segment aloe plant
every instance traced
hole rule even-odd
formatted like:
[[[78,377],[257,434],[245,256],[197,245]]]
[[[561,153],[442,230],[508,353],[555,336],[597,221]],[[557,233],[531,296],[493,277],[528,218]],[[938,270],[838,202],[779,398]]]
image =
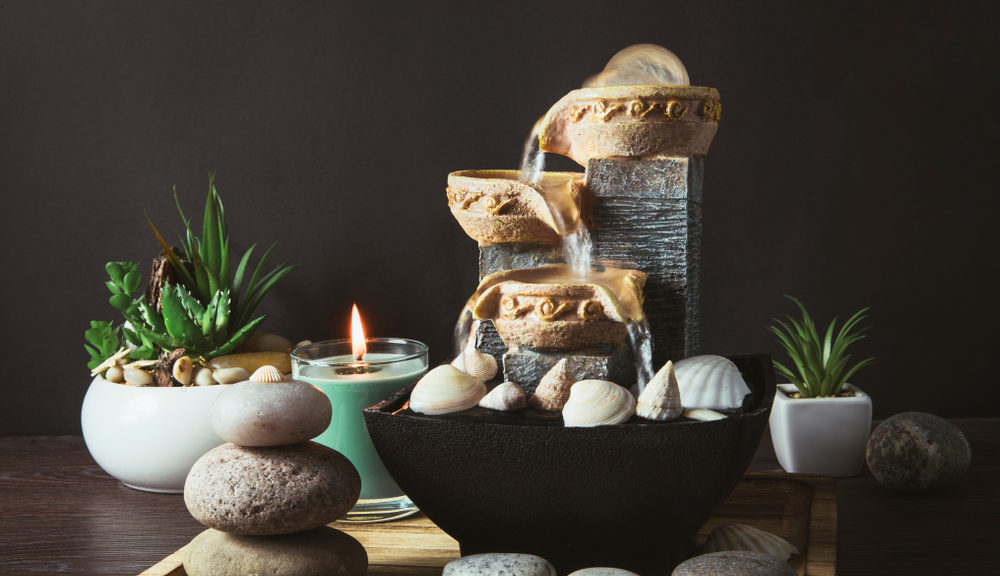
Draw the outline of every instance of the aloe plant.
[[[851,365],[848,349],[856,342],[866,337],[867,327],[861,327],[860,323],[867,317],[868,308],[863,308],[854,314],[837,330],[835,317],[831,322],[821,338],[813,321],[802,302],[791,296],[785,296],[799,307],[801,320],[785,315],[785,320],[773,319],[776,324],[768,327],[790,358],[794,367],[794,371],[778,361],[774,361],[775,370],[794,384],[802,397],[825,397],[838,395],[849,378],[862,368],[874,362],[874,358],[867,358]]]

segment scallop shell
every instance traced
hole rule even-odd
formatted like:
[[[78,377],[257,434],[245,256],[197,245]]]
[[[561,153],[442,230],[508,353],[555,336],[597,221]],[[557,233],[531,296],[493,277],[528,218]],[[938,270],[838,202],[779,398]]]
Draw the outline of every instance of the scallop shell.
[[[662,421],[669,421],[680,417],[683,411],[679,389],[672,362],[668,361],[648,383],[637,399],[636,414],[642,418],[649,420]]]
[[[272,383],[283,382],[285,379],[283,374],[275,367],[268,364],[257,369],[249,378],[249,380],[261,383]]]
[[[417,382],[410,396],[409,407],[415,412],[430,415],[444,414],[461,411],[476,406],[486,393],[485,384],[480,380],[459,370],[450,364],[445,364],[432,369]]]
[[[187,386],[191,383],[193,375],[193,364],[190,358],[186,356],[180,356],[174,363],[172,367],[172,377],[183,386]]]
[[[492,355],[481,352],[473,346],[469,346],[465,350],[462,370],[468,374],[478,378],[484,381],[488,381],[495,377],[498,371],[498,364],[496,358]]]
[[[563,420],[567,427],[588,427],[619,424],[628,420],[635,412],[636,400],[627,389],[612,382],[600,380],[582,380],[572,386],[570,396],[562,411]]]
[[[524,392],[518,384],[507,381],[495,387],[480,400],[479,406],[490,409],[504,412],[523,410],[527,405],[527,398]]]
[[[737,367],[727,358],[715,355],[702,355],[688,358],[675,363],[674,368],[684,408],[705,408],[715,410],[735,409],[741,407],[745,396],[751,393]]]
[[[528,400],[530,406],[544,411],[561,411],[569,398],[571,388],[574,384],[567,359],[563,358],[550,369],[540,380],[533,395]]]
[[[771,555],[785,561],[789,559],[791,555],[799,552],[797,548],[782,538],[774,534],[749,525],[736,523],[718,526],[709,535],[701,550],[702,553],[735,550],[758,552]]]

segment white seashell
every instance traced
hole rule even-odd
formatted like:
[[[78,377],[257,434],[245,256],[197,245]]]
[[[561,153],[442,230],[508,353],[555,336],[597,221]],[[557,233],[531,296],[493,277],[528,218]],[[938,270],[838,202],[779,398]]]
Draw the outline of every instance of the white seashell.
[[[212,369],[205,367],[199,367],[195,369],[193,379],[196,386],[206,386],[215,385],[219,383],[215,379]]]
[[[737,367],[727,358],[715,355],[702,355],[688,358],[675,363],[674,368],[684,408],[706,408],[714,410],[720,410],[740,408],[746,395],[751,393]]]
[[[124,374],[123,369],[119,366],[115,365],[107,368],[105,372],[104,378],[110,382],[116,383],[120,383],[124,382]]]
[[[563,420],[567,427],[588,427],[619,424],[628,420],[635,412],[636,400],[627,389],[612,382],[600,380],[582,380],[572,385],[570,396],[562,411]]]
[[[283,382],[285,379],[283,374],[274,366],[266,365],[257,369],[249,378],[249,380],[261,383],[272,383]]]
[[[649,420],[662,421],[668,421],[673,420],[681,416],[683,411],[680,394],[672,362],[668,361],[648,383],[637,399],[636,414],[642,418]]]
[[[189,386],[193,377],[193,364],[190,358],[186,356],[182,356],[174,362],[172,369],[172,377],[183,386]]]
[[[136,367],[128,366],[122,369],[125,382],[136,387],[143,387],[152,385],[152,376],[146,371]]]
[[[701,421],[712,421],[724,419],[728,416],[727,415],[708,409],[686,409],[682,412],[684,416],[691,419]]]
[[[231,384],[243,381],[248,380],[250,375],[249,371],[241,367],[228,367],[215,370],[213,374],[215,380],[221,384]]]
[[[788,560],[791,555],[799,552],[797,548],[779,536],[746,524],[725,524],[717,527],[711,532],[702,548],[700,553],[737,550],[758,552],[774,556],[784,561]]]
[[[481,352],[473,346],[468,346],[464,353],[463,365],[460,369],[470,375],[484,381],[488,381],[494,378],[498,371],[498,364],[494,356]]]
[[[463,353],[455,357],[455,358],[451,363],[451,365],[462,372],[466,372],[465,363],[465,357]]]
[[[528,400],[530,406],[544,411],[561,411],[569,398],[570,390],[574,383],[569,370],[568,360],[564,357],[552,367],[540,380],[533,395]]]
[[[500,411],[516,411],[524,409],[527,405],[527,399],[526,395],[520,386],[513,382],[507,381],[495,387],[480,400],[479,406],[490,409]]]
[[[447,363],[432,369],[419,380],[410,394],[409,407],[415,412],[430,415],[437,415],[461,411],[476,406],[486,393],[485,384],[480,380],[459,370]]]

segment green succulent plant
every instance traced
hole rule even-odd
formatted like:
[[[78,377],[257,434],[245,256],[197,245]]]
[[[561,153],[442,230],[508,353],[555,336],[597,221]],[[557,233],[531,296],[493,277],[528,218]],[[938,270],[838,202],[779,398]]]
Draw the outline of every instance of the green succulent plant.
[[[794,365],[794,371],[778,361],[774,361],[775,370],[794,384],[802,397],[825,397],[838,395],[849,378],[860,369],[875,362],[873,358],[867,358],[851,365],[848,350],[851,345],[864,338],[868,328],[859,326],[867,316],[868,308],[863,308],[854,314],[837,330],[835,317],[831,322],[821,338],[812,319],[803,304],[797,298],[785,295],[800,309],[801,320],[785,315],[785,320],[773,319],[777,325],[768,326],[768,330],[774,334]]]
[[[111,293],[109,304],[121,312],[127,324],[116,328],[111,322],[95,321],[85,333],[86,349],[90,355],[88,366],[92,370],[127,343],[131,349],[127,357],[137,360],[157,358],[161,353],[183,348],[187,356],[208,358],[232,352],[250,336],[263,320],[265,316],[252,317],[256,307],[275,284],[297,267],[285,262],[264,273],[264,265],[274,244],[261,256],[249,277],[250,262],[256,245],[252,245],[243,253],[233,275],[230,268],[229,239],[223,206],[211,175],[200,239],[195,235],[181,208],[175,191],[175,202],[184,226],[184,234],[180,239],[183,255],[168,245],[147,215],[147,220],[167,259],[174,282],[164,279],[154,302],[149,302],[145,293],[137,293],[141,280],[137,265],[131,262],[108,262],[105,267],[109,277],[106,285]]]

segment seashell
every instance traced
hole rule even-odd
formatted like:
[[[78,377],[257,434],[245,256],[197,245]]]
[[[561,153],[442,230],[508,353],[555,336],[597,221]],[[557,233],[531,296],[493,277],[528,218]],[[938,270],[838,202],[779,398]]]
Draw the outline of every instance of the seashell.
[[[627,389],[612,382],[600,380],[582,380],[572,386],[569,398],[562,411],[563,420],[567,427],[588,427],[619,424],[628,420],[635,412],[636,400]]]
[[[266,365],[257,369],[249,378],[249,380],[261,383],[275,383],[285,381],[284,375],[274,366]]]
[[[498,364],[494,356],[481,352],[473,346],[468,346],[463,354],[462,366],[457,368],[483,381],[488,381],[494,378],[498,371]]]
[[[540,380],[533,395],[528,400],[530,406],[544,411],[561,411],[569,398],[570,390],[574,383],[570,373],[567,359],[563,358],[550,369]]]
[[[527,396],[519,385],[513,382],[507,381],[495,387],[480,400],[479,406],[490,409],[504,412],[523,410],[527,405]]]
[[[787,562],[791,555],[799,552],[797,548],[781,537],[750,525],[736,523],[718,526],[710,533],[701,549],[701,553],[737,550],[757,552],[767,554]]]
[[[150,373],[137,367],[128,366],[123,368],[123,375],[125,382],[133,386],[140,387],[150,386],[154,382]]]
[[[410,395],[409,408],[415,412],[430,415],[437,415],[461,411],[476,406],[486,393],[485,384],[480,380],[459,370],[450,364],[445,364],[432,369],[417,382]]]
[[[104,378],[110,382],[116,383],[120,383],[124,382],[124,374],[123,370],[120,366],[114,365],[107,368],[105,372]]]
[[[702,355],[688,358],[675,363],[674,368],[684,408],[706,408],[714,410],[736,409],[741,407],[745,396],[751,393],[737,367],[727,358],[715,355]]]
[[[682,412],[684,416],[691,419],[701,421],[712,421],[724,419],[728,416],[727,415],[708,409],[686,409]]]
[[[214,370],[213,374],[214,378],[219,384],[231,384],[249,379],[250,374],[245,368],[239,367],[228,367]]]
[[[198,386],[209,386],[218,384],[211,369],[206,367],[199,367],[195,369],[193,381]]]
[[[193,375],[193,364],[190,358],[186,356],[182,356],[174,362],[172,369],[172,377],[183,386],[187,386],[191,383]]]
[[[682,415],[683,410],[680,393],[672,362],[668,361],[647,384],[637,400],[636,414],[642,418],[649,420],[662,421],[674,420]]]

